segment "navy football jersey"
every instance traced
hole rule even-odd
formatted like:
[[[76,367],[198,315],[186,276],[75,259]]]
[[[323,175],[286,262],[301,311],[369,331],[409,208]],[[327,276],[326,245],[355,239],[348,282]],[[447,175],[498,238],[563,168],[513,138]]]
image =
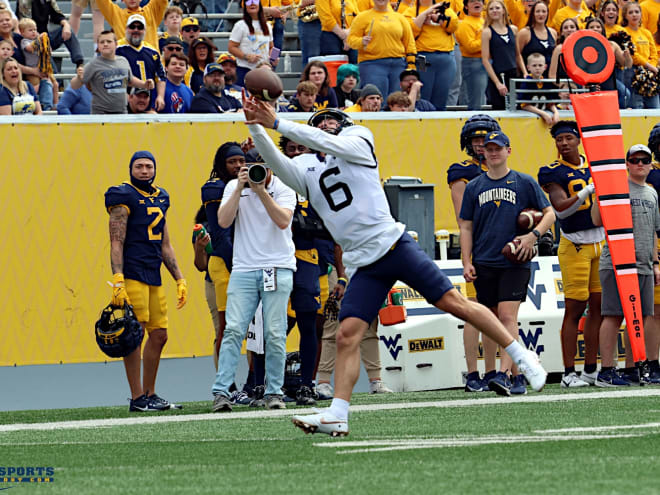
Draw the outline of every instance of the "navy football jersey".
[[[652,168],[647,178],[647,183],[651,185],[656,191],[660,198],[660,169],[658,163],[654,163]]]
[[[468,182],[486,172],[487,170],[485,163],[481,165],[472,159],[457,163],[452,164],[447,171],[447,182],[450,186],[453,182],[460,181]]]
[[[577,166],[560,159],[547,166],[541,167],[538,173],[538,182],[544,188],[549,184],[554,183],[558,184],[566,193],[569,197],[574,196],[592,182],[590,171],[586,161],[583,160],[582,165]],[[595,227],[591,219],[590,209],[592,204],[592,199],[589,195],[575,213],[563,219],[558,219],[563,232],[570,233],[591,229]]]
[[[202,202],[205,207],[208,224],[207,228],[210,236],[213,250],[211,255],[220,257],[223,259],[228,270],[231,271],[232,267],[233,245],[233,226],[228,228],[222,228],[218,223],[217,217],[225,187],[225,183],[219,178],[209,179],[202,187],[201,192]]]
[[[127,182],[120,185],[110,187],[105,194],[105,205],[108,211],[115,206],[124,206],[129,213],[123,252],[124,262],[123,272],[126,279],[137,280],[152,286],[161,286],[162,242],[166,214],[170,204],[169,194],[163,189],[156,187],[156,191],[151,194],[145,193]]]
[[[128,61],[133,75],[139,79],[144,81],[150,79],[165,81],[166,77],[160,56],[157,50],[143,43],[137,49],[125,40],[119,40],[116,54],[125,57]]]
[[[473,245],[472,254],[473,262],[494,267],[529,267],[529,262],[522,264],[515,264],[506,259],[501,253],[501,249],[517,235],[517,217],[524,208],[532,208],[542,210],[551,205],[536,181],[529,175],[512,170],[505,176],[496,180],[490,178],[486,173],[468,183],[465,190],[460,215],[462,219],[472,221]]]

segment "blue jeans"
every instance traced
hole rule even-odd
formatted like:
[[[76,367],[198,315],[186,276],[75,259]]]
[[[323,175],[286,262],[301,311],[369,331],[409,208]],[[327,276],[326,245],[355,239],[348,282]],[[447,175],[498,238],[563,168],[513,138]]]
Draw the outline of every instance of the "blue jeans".
[[[454,81],[456,73],[456,63],[453,52],[419,52],[419,55],[424,55],[426,58],[426,67],[417,67],[420,74],[420,79],[423,84],[421,93],[421,97],[429,101],[435,106],[438,111],[445,111],[450,87]]]
[[[220,351],[217,374],[212,389],[213,394],[222,394],[229,397],[229,388],[234,380],[242,343],[246,335],[248,326],[254,315],[260,299],[263,305],[264,335],[266,370],[266,395],[282,395],[286,354],[287,306],[290,293],[293,286],[293,270],[277,268],[276,291],[263,291],[263,270],[244,272],[232,271],[227,290],[226,325]]]
[[[282,50],[284,37],[284,25],[281,19],[274,19],[272,30],[273,34],[273,46],[281,50]]]
[[[660,99],[658,95],[655,95],[651,97],[646,97],[639,94],[633,89],[631,83],[634,77],[634,66],[629,69],[624,69],[623,74],[623,81],[625,85],[631,92],[631,97],[630,106],[634,109],[651,109],[660,108]]]
[[[389,94],[400,89],[400,74],[406,67],[406,63],[404,58],[381,58],[383,59],[369,60],[360,62],[358,66],[359,67],[361,87],[363,87],[367,84],[374,84],[380,91],[383,97],[385,103]]]
[[[321,52],[320,42],[321,38],[321,23],[319,19],[311,22],[305,23],[300,20],[298,22],[298,31],[302,54],[302,62],[303,70],[309,58],[319,56]]]
[[[62,34],[63,27],[60,27],[49,32],[49,36],[52,50],[54,51],[63,44],[65,45],[70,54],[73,64],[77,66],[83,64],[84,59],[79,42],[75,34],[72,33],[68,41],[63,41]]]
[[[51,110],[53,107],[53,86],[49,79],[42,79],[39,84],[39,88],[38,95],[42,110]]]
[[[348,55],[350,64],[357,64],[357,50],[351,49],[346,52],[343,48],[343,41],[338,36],[331,32],[322,31],[320,40],[321,44],[321,55]]]
[[[462,66],[462,79],[466,88],[467,96],[467,110],[480,110],[485,101],[485,92],[488,81],[488,76],[482,62],[481,58],[463,57],[461,62]]]
[[[456,44],[453,53],[455,61],[456,69],[456,74],[449,91],[446,106],[456,106],[459,102],[459,96],[461,88],[462,79],[461,74],[461,67],[462,55],[459,48],[458,44]]]
[[[228,7],[228,0],[205,0],[204,3],[206,6],[209,14],[221,14],[225,13]],[[211,31],[220,32],[224,30],[226,26],[224,19],[209,19],[205,21],[207,31]]]

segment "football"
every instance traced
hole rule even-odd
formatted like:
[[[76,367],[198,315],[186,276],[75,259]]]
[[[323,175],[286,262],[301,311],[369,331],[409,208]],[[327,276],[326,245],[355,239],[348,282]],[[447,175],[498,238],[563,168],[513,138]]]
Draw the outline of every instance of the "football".
[[[520,260],[517,258],[518,252],[521,242],[520,238],[515,238],[509,242],[502,248],[501,252],[507,259],[513,263],[523,263],[530,260]],[[535,244],[533,250],[532,258],[536,256],[538,252],[537,246]]]
[[[261,68],[252,70],[247,73],[244,80],[244,85],[250,94],[256,98],[267,101],[271,101],[275,100],[283,94],[283,85],[281,80],[275,72],[268,68],[263,67]]]
[[[520,231],[524,233],[529,232],[536,227],[543,217],[543,213],[541,211],[531,208],[527,208],[522,210],[517,219],[517,226]]]

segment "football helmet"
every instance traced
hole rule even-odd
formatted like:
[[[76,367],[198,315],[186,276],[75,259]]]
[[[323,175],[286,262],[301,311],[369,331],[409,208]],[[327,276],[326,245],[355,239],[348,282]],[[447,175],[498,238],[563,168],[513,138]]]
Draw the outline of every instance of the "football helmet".
[[[492,131],[500,131],[501,129],[497,121],[491,117],[485,114],[477,114],[468,119],[463,126],[460,136],[460,145],[462,150],[466,150],[467,154],[475,158],[476,153],[472,147],[472,138],[482,136],[485,138],[488,133]]]
[[[660,123],[657,123],[652,129],[649,135],[648,142],[648,146],[652,153],[656,161],[660,161],[660,154],[659,150],[660,144]]]
[[[309,119],[307,123],[311,126],[318,127],[323,120],[330,119],[337,121],[339,125],[333,134],[337,134],[344,128],[354,125],[353,120],[343,111],[333,108],[327,108],[315,112]]]
[[[116,358],[128,356],[131,353],[141,344],[144,334],[143,328],[135,316],[132,306],[127,303],[122,307],[118,307],[111,304],[107,306],[102,310],[101,315],[95,325],[95,334],[97,343],[102,352],[111,357]]]

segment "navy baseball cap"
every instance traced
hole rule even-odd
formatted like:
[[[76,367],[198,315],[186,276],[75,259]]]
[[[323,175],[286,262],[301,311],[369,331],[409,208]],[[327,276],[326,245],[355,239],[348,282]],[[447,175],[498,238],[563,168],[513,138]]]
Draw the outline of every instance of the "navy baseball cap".
[[[501,147],[510,147],[510,141],[508,137],[504,133],[500,131],[491,131],[486,137],[484,144],[484,146],[490,143],[494,143]]]
[[[225,73],[223,68],[221,64],[217,63],[210,63],[206,65],[204,72],[204,76],[206,76],[212,73],[213,72],[219,72],[223,74]]]

